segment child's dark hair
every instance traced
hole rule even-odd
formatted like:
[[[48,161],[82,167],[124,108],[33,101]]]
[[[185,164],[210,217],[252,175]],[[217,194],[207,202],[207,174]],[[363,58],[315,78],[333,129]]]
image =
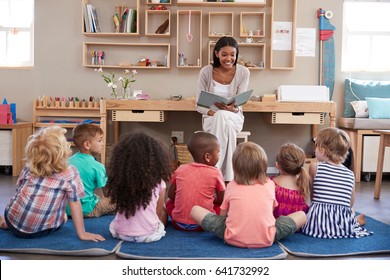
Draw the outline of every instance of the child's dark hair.
[[[297,185],[301,194],[307,199],[311,198],[310,197],[309,184],[310,186],[310,177],[307,171],[304,167],[304,165],[306,158],[305,154],[302,148],[301,148],[295,144],[291,143],[286,143],[280,147],[279,151],[276,157],[276,161],[280,169],[287,174],[296,176],[298,175],[297,181]]]
[[[267,168],[267,164],[268,160],[265,152],[262,147],[255,143],[251,142],[244,142],[239,144],[233,154],[233,161],[234,179],[238,184],[245,185],[253,185],[257,183],[264,184],[268,178],[266,174]]]
[[[239,54],[239,50],[237,41],[232,37],[226,36],[222,37],[216,42],[216,43],[214,47],[213,54],[213,67],[217,67],[221,65],[220,62],[219,58],[217,57],[215,53],[220,51],[220,49],[226,46],[230,46],[235,48],[236,50],[236,58],[234,64],[235,65],[236,65],[238,60]]]
[[[202,162],[203,157],[205,153],[212,153],[217,145],[218,145],[218,140],[215,135],[211,134],[212,133],[203,132],[199,131],[199,132],[194,133],[188,143],[188,149],[192,156],[195,162]]]
[[[103,131],[99,126],[92,124],[80,123],[82,124],[79,124],[73,128],[73,141],[76,147],[80,148],[79,149],[83,147],[83,143],[86,141],[90,140],[98,134],[103,136]]]
[[[170,163],[169,159],[168,146],[159,140],[143,132],[137,132],[124,135],[114,147],[107,170],[108,181],[106,185],[107,191],[112,203],[116,205],[116,211],[125,214],[126,218],[133,216],[140,207],[146,208],[150,202],[155,189],[162,180],[169,181],[170,177]]]

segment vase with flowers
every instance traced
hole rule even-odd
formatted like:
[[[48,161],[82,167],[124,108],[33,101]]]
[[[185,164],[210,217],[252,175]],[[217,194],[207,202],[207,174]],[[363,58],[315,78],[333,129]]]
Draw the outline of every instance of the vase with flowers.
[[[107,84],[107,85],[110,89],[111,93],[110,94],[112,99],[116,99],[117,97],[116,88],[117,90],[117,81],[115,77],[115,74],[111,72],[107,74],[105,73],[104,72],[102,68],[98,68],[100,69],[94,69],[95,72],[98,72],[103,79]]]
[[[121,83],[122,87],[122,98],[126,99],[130,98],[131,94],[131,83],[133,83],[136,81],[134,77],[138,73],[136,70],[132,70],[132,71],[126,69],[124,72],[124,76],[123,77],[119,77],[118,81]]]

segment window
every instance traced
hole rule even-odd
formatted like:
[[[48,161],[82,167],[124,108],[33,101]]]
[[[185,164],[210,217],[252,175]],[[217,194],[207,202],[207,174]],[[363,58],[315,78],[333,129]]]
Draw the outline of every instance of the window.
[[[34,27],[33,20],[34,22],[34,0],[0,0],[0,67],[32,67],[34,61],[33,57]]]
[[[341,70],[348,72],[390,72],[390,6],[390,0],[344,0],[343,29],[342,60]]]

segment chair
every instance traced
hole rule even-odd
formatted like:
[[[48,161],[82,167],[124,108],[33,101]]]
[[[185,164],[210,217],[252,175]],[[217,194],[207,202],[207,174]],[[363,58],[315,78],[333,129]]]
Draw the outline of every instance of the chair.
[[[239,139],[243,139],[243,142],[247,142],[248,140],[248,138],[251,134],[251,132],[247,131],[242,131],[238,133],[237,134],[236,138]]]

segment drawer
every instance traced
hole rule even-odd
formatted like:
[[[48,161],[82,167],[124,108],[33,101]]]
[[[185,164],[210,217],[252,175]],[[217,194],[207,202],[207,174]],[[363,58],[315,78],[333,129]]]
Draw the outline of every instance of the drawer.
[[[163,111],[153,111],[135,110],[125,111],[113,110],[112,113],[112,120],[115,121],[119,121],[140,122],[164,122],[166,119],[166,113]]]
[[[272,113],[271,114],[271,123],[274,124],[324,124],[324,113],[282,113],[274,112]]]
[[[0,133],[0,166],[11,166],[12,164],[12,131],[10,130],[1,130]]]

